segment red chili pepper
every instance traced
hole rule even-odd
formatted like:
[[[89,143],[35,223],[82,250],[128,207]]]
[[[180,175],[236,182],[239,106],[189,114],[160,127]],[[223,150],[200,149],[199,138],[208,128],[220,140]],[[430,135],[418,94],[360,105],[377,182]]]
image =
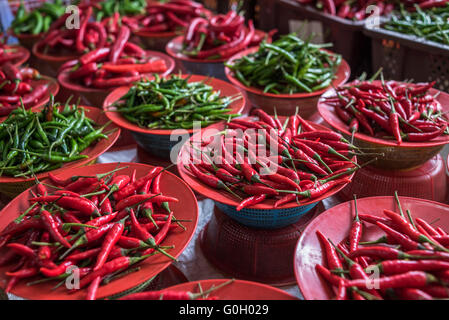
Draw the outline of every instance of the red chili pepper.
[[[43,223],[54,240],[58,242],[64,246],[64,247],[71,248],[71,246],[69,242],[65,239],[59,231],[58,229],[58,225],[54,218],[53,217],[48,211],[42,209],[41,214],[41,219]]]
[[[98,64],[94,62],[91,63],[87,64],[86,64],[77,69],[77,70],[70,72],[69,77],[70,79],[74,80],[79,79],[84,77],[89,76],[95,73],[99,68]]]
[[[411,271],[434,271],[445,270],[449,268],[449,262],[444,261],[432,260],[385,260],[375,265],[380,272],[387,275],[400,274]]]
[[[57,268],[51,269],[45,268],[43,267],[39,269],[39,272],[43,274],[44,276],[49,277],[56,277],[61,275],[66,272],[67,268],[73,265],[73,262],[71,261],[63,261]]]
[[[91,15],[92,15],[93,11],[93,7],[89,6],[85,12],[83,12],[82,19],[80,23],[80,27],[76,34],[76,48],[77,52],[83,52],[86,48],[83,43],[83,42],[85,35],[86,28]]]
[[[98,277],[103,277],[112,273],[116,271],[128,268],[130,266],[146,259],[149,256],[142,256],[140,257],[120,257],[110,261],[106,262],[103,267],[98,270],[92,272],[81,279],[80,284],[80,288],[83,288],[87,286],[94,280]]]
[[[33,249],[23,244],[17,243],[9,243],[5,246],[8,248],[9,248],[14,251],[18,254],[25,257],[31,258],[35,258],[36,256],[36,254]]]
[[[430,284],[435,283],[439,281],[432,275],[421,271],[411,271],[401,274],[392,276],[388,276],[381,278],[375,280],[377,285],[379,289],[398,288],[408,288],[412,287],[418,288],[425,287]],[[362,279],[355,280],[349,280],[345,282],[345,286],[349,287],[353,287],[364,288],[367,284],[366,280]]]
[[[97,291],[99,286],[102,279],[100,276],[98,276],[91,282],[88,288],[87,293],[86,300],[96,300]]]
[[[335,249],[329,241],[320,231],[316,231],[316,233],[325,253],[325,258],[327,262],[328,269],[333,270],[343,270],[343,265]]]
[[[83,55],[79,58],[79,63],[80,61],[81,65],[86,65],[90,63],[98,62],[107,57],[110,53],[111,49],[106,47],[102,47],[89,52]]]
[[[349,237],[349,248],[350,252],[353,252],[357,250],[358,246],[359,243],[362,236],[362,224],[359,218],[357,206],[357,201],[355,197],[354,195],[354,198],[355,217],[350,230]]]
[[[43,196],[35,198],[31,198],[30,200],[32,203],[35,202],[43,203],[54,202],[65,209],[71,210],[75,210],[88,216],[95,214],[99,214],[99,210],[89,199],[60,195],[52,195],[48,196]]]
[[[108,231],[102,244],[100,253],[98,254],[96,262],[93,270],[96,271],[102,267],[107,260],[110,253],[115,244],[117,243],[124,230],[124,225],[122,222],[114,223],[114,226]]]
[[[120,211],[128,207],[131,207],[137,204],[143,203],[147,201],[158,203],[159,205],[163,203],[164,202],[178,202],[179,200],[175,198],[161,195],[147,194],[137,194],[121,200],[116,204],[115,209],[119,211]]]
[[[322,266],[322,265],[317,264],[315,267],[316,271],[328,282],[334,286],[338,287],[341,283],[342,284],[347,287],[346,281],[349,281],[332,273],[329,269]]]
[[[259,203],[264,201],[266,198],[267,197],[266,194],[262,194],[260,195],[252,196],[240,202],[236,209],[238,211],[242,210],[244,208],[255,205]]]
[[[400,233],[384,224],[380,222],[376,222],[376,225],[384,231],[399,244],[401,245],[404,250],[419,250],[426,249],[426,247],[419,243],[415,241],[414,241],[405,235]]]
[[[161,167],[155,167],[146,175],[144,177],[140,178],[134,182],[127,185],[113,194],[114,200],[119,201],[127,197],[136,193],[138,189],[140,189],[146,182],[147,181],[152,179],[162,172],[163,168]]]

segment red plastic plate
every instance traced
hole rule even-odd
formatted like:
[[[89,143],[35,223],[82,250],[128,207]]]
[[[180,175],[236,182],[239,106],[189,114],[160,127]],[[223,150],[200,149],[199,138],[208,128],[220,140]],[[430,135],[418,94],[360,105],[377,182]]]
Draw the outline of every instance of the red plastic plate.
[[[186,146],[192,141],[201,141],[201,139],[205,140],[209,137],[224,129],[226,125],[223,123],[219,123],[208,127],[207,129],[216,129],[209,132],[204,132],[204,130],[193,135],[182,147],[178,156],[178,163],[177,165],[181,178],[185,180],[194,191],[204,196],[205,197],[221,203],[236,207],[240,203],[233,196],[228,193],[221,190],[211,188],[200,182],[184,167],[184,163],[182,162],[183,156],[188,151]],[[325,199],[337,193],[344,188],[348,184],[344,184],[339,186],[335,187],[325,194],[315,199],[301,203],[301,205],[308,205]],[[261,203],[247,208],[263,210],[269,210],[274,208],[275,199],[269,199]],[[286,204],[275,209],[285,209],[299,206],[295,202]],[[330,129],[320,125],[308,121],[312,126],[320,130],[327,131],[331,131]],[[350,175],[347,179],[352,179],[355,174]],[[249,117],[244,119],[254,120],[254,118]],[[282,121],[285,117],[279,117]],[[352,160],[356,162],[355,156]]]
[[[255,282],[240,280],[233,280],[235,281],[211,293],[210,297],[214,296],[219,298],[217,300],[298,300],[297,298],[280,289],[275,288],[271,286]],[[213,286],[217,286],[230,280],[228,279],[212,279],[210,280],[203,280],[185,283],[170,287],[164,290],[175,291],[188,291],[194,293],[199,293],[199,288],[198,284],[200,284],[203,291],[207,290]]]
[[[427,147],[443,145],[449,143],[449,135],[444,135],[430,141],[424,142],[404,142],[398,145],[395,140],[387,140],[373,137],[363,133],[354,133],[354,138],[384,146],[391,146],[401,148],[406,148]],[[335,90],[332,88],[324,93],[319,100],[318,105],[318,110],[323,119],[335,129],[347,135],[351,135],[347,125],[338,117],[333,106],[325,103],[325,98],[331,96],[335,96]],[[433,88],[429,90],[429,95],[438,95],[436,99],[440,102],[442,109],[445,112],[449,111],[449,94]],[[374,81],[374,83],[378,83],[380,81]]]
[[[258,95],[267,97],[292,99],[299,98],[305,98],[309,97],[318,96],[325,92],[327,88],[315,92],[309,93],[282,94],[264,93],[263,90],[253,87],[249,87],[245,86],[237,79],[233,75],[233,71],[227,67],[225,67],[225,73],[228,79],[231,83],[245,91],[247,91]],[[343,59],[336,73],[336,77],[332,82],[331,86],[337,87],[344,83],[349,79],[350,75],[350,68],[347,62]],[[258,51],[259,47],[252,47],[233,56],[225,64],[233,64],[233,60],[234,61],[250,54],[254,53]]]
[[[56,170],[50,171],[53,174],[58,174],[68,169],[77,168],[86,165],[108,150],[116,141],[120,135],[120,128],[119,128],[113,124],[110,124],[105,128],[104,133],[116,129],[116,131],[108,134],[108,139],[103,139],[92,145],[81,153],[90,156],[87,158],[64,164],[62,168]],[[87,117],[92,119],[100,126],[107,124],[108,120],[100,108],[82,106],[85,110]],[[18,178],[3,176],[0,179],[0,183],[18,183],[35,180],[33,178]],[[37,174],[37,178],[41,180],[48,176],[48,172],[45,172]],[[42,110],[43,106],[32,107],[32,111],[34,112]],[[7,117],[2,117],[0,121],[4,121]]]
[[[130,90],[130,86],[123,86],[125,87],[120,87],[111,92],[104,101],[103,108],[107,117],[117,125],[125,129],[132,131],[155,135],[171,135],[173,130],[168,130],[158,129],[150,130],[142,128],[130,122],[123,117],[118,112],[108,111],[108,107],[118,100]],[[220,91],[222,96],[234,96],[240,94],[239,90],[227,82],[221,80],[200,75],[181,75],[182,79],[190,76],[189,82],[207,81],[205,83],[213,87],[214,91]],[[229,112],[232,114],[236,113],[237,114],[241,113],[245,105],[245,98],[243,95],[242,98],[233,102],[228,108],[233,109]],[[195,132],[191,129],[186,131],[190,133]]]
[[[161,245],[172,245],[176,247],[168,252],[177,258],[188,244],[192,237],[196,228],[198,219],[198,207],[196,198],[186,183],[174,175],[168,172],[164,172],[161,179],[161,192],[165,195],[178,198],[179,202],[170,204],[175,216],[179,219],[188,219],[192,222],[182,222],[188,230],[177,229],[169,233]],[[134,287],[152,278],[168,267],[173,262],[168,258],[162,255],[156,255],[139,264],[141,268],[138,272],[132,273],[123,278],[119,279],[99,288],[97,297],[102,298],[116,294]],[[10,293],[23,298],[41,300],[62,300],[85,299],[86,289],[78,290],[73,293],[69,294],[67,289],[63,286],[53,291],[49,290],[57,283],[53,282],[31,286],[27,286],[25,281],[21,281]],[[8,204],[0,213],[0,231],[29,206],[28,199],[32,197],[27,189]],[[120,167],[129,167],[118,172],[130,175],[136,168],[136,178],[142,177],[151,170],[154,166],[132,163],[121,163]],[[82,175],[92,175],[107,172],[117,168],[117,163],[110,163],[106,164],[96,164],[82,168]],[[80,175],[80,170],[72,167],[57,175],[64,179],[75,175]],[[4,275],[8,268],[3,266],[0,270],[0,286],[5,287],[8,277]]]
[[[325,236],[331,239],[333,243],[338,243],[347,237],[355,215],[352,200],[338,205],[326,211],[313,220],[306,228],[303,232],[299,240],[295,251],[294,262],[294,266],[297,282],[301,292],[305,299],[312,300],[321,300],[332,299],[334,295],[327,283],[319,276],[315,270],[315,264],[321,264],[326,266],[319,240],[316,235],[317,230],[321,231]],[[435,221],[435,225],[449,231],[449,206],[436,202],[421,199],[406,197],[399,197],[403,210],[410,209],[411,213],[414,218],[419,217],[424,219],[429,222]],[[399,212],[395,200],[393,196],[376,197],[362,198],[357,200],[358,211],[360,214],[365,213],[379,216],[383,216],[383,210],[388,209]],[[379,238],[383,233],[379,228],[370,224],[364,224],[363,235],[362,241],[371,241]]]

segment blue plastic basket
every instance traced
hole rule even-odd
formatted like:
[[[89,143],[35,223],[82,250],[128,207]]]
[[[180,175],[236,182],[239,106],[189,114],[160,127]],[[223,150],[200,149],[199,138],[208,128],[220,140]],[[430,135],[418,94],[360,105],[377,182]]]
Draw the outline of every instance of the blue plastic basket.
[[[320,201],[307,205],[283,209],[269,209],[269,210],[245,208],[237,212],[236,207],[217,202],[215,204],[219,210],[243,225],[254,228],[269,229],[283,228],[299,221],[301,217],[310,212],[319,202]]]
[[[178,141],[170,141],[170,135],[160,135],[148,134],[132,131],[132,134],[137,144],[147,152],[152,155],[156,156],[163,159],[170,159],[170,155],[173,148],[178,144],[180,140]]]

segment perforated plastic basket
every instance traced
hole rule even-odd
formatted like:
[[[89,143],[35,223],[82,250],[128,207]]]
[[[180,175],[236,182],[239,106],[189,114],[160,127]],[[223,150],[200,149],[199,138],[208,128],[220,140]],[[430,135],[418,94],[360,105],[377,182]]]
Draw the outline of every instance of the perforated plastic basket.
[[[203,230],[199,238],[201,249],[208,260],[222,272],[233,277],[280,286],[294,283],[293,257],[296,244],[305,226],[325,209],[321,204],[307,214],[302,216],[299,221],[286,227],[277,229],[258,229],[250,228],[239,223],[222,212],[216,207],[210,221]]]
[[[333,43],[332,51],[341,54],[351,67],[352,74],[357,75],[363,71],[367,71],[370,67],[370,39],[363,34],[364,21],[352,21],[324,13],[308,6],[300,5],[296,0],[259,0],[260,7],[259,20],[259,27],[263,30],[269,30],[275,28],[279,30],[278,35],[286,34],[290,32],[290,23],[295,20],[304,21],[317,21],[321,22],[323,30],[324,41]]]
[[[215,203],[216,207],[230,217],[242,224],[246,226],[254,228],[271,229],[282,228],[297,222],[306,214],[320,202],[316,202],[308,205],[282,209],[275,209],[265,210],[245,208],[240,211],[236,211],[236,207],[216,202]]]
[[[370,38],[372,51],[372,70],[374,71],[382,67],[385,79],[399,80],[412,79],[416,82],[425,81],[437,81],[435,88],[445,91],[449,91],[449,46],[430,41],[424,40],[414,36],[410,36],[387,30],[381,28],[375,29],[364,28],[364,34]]]

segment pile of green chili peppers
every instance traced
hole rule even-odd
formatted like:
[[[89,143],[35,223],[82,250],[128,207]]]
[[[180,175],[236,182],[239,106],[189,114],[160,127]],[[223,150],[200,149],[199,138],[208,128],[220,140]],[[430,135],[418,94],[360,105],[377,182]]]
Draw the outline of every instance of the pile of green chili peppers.
[[[110,17],[115,13],[113,12],[117,12],[122,16],[133,16],[139,14],[144,14],[147,4],[147,0],[107,0],[99,3],[102,8],[96,12],[96,20],[99,21],[106,17]]]
[[[26,10],[23,2],[21,2],[14,20],[12,22],[11,27],[15,35],[16,34],[31,34],[35,35],[46,32],[49,30],[51,23],[57,19],[65,13],[65,6],[61,0],[55,0],[54,3],[45,2],[39,7],[30,12],[26,12]]]
[[[97,129],[95,122],[86,116],[84,108],[67,103],[63,108],[57,103],[49,102],[41,112],[34,112],[20,108],[15,109],[4,122],[0,123],[0,176],[29,177],[40,172],[50,171],[59,168],[65,163],[75,161],[89,156],[79,154],[98,139],[109,138],[103,131],[105,126]]]
[[[226,64],[234,73],[235,77],[247,87],[255,87],[261,89],[266,93],[282,94],[307,93],[314,92],[326,88],[331,84],[342,58],[337,54],[331,53],[321,49],[332,46],[331,44],[312,44],[308,41],[304,41],[292,34],[281,36],[277,41],[270,44],[263,41],[260,45],[258,51],[233,61],[233,64]]]
[[[401,6],[400,10],[396,12],[392,15],[390,20],[383,25],[383,28],[392,31],[404,34],[416,36],[427,40],[449,45],[449,2],[446,7],[434,8],[424,11],[415,4],[416,12],[410,12],[406,10]]]
[[[239,99],[243,99],[241,95],[230,97],[220,97],[220,91],[214,91],[212,87],[207,84],[207,80],[199,82],[188,82],[188,78],[183,79],[177,75],[173,75],[166,79],[161,78],[156,75],[156,79],[151,81],[143,81],[135,83],[126,94],[119,99],[117,103],[113,104],[111,110],[118,112],[127,120],[141,127],[149,129],[189,129],[193,128],[195,122],[204,127],[223,120],[228,120],[240,115],[237,114],[228,114],[233,110],[229,106],[233,102]]]

